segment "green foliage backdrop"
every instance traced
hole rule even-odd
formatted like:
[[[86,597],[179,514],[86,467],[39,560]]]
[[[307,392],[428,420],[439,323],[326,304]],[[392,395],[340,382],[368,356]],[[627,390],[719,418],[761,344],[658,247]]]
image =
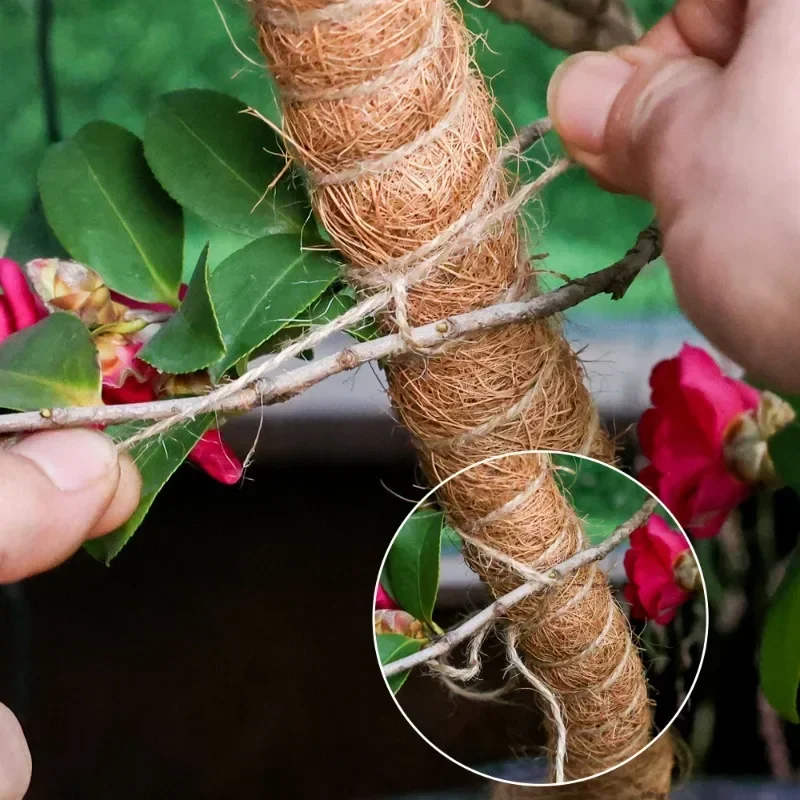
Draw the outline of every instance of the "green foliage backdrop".
[[[159,93],[190,87],[216,89],[236,96],[277,120],[275,105],[264,71],[245,62],[229,42],[212,1],[178,3],[166,8],[155,0],[105,0],[58,0],[53,31],[53,57],[64,136],[70,136],[92,118],[120,124],[141,137],[147,115]],[[0,162],[3,166],[3,191],[0,195],[0,243],[27,208],[33,194],[36,172],[46,147],[37,75],[34,39],[35,0],[0,0],[0,14],[4,29],[3,62],[7,77],[0,85]],[[548,269],[575,276],[611,262],[626,250],[651,213],[645,203],[602,193],[577,171],[546,192],[542,209],[535,210],[534,217],[546,223],[537,249],[551,253]],[[501,115],[518,126],[544,115],[546,82],[564,54],[548,48],[519,26],[503,23],[491,13],[463,3],[471,28],[486,35],[486,46],[479,44],[479,61],[499,101]],[[672,310],[674,303],[664,267],[658,265],[636,283],[623,305],[600,298],[585,305],[589,311],[626,316]],[[236,41],[250,54],[258,58],[243,2],[220,0]],[[185,264],[192,269],[208,236],[207,229],[189,216]],[[670,0],[637,0],[635,4],[644,23],[651,24],[670,4]],[[232,232],[214,236],[213,248],[218,258],[240,247],[244,240]]]

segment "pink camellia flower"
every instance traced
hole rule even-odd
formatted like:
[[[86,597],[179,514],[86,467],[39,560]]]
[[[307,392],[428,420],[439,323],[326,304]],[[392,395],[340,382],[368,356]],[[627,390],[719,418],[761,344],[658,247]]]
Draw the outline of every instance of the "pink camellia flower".
[[[34,324],[51,312],[62,311],[77,316],[92,332],[102,373],[102,397],[106,405],[149,402],[159,398],[159,386],[168,384],[168,376],[161,376],[155,368],[138,358],[138,353],[174,309],[168,305],[140,303],[110,291],[98,274],[80,263],[55,259],[36,259],[26,264],[26,272],[36,292],[31,291],[23,271],[16,263],[8,259],[0,259],[0,343],[12,333]],[[215,428],[206,432],[189,455],[189,459],[216,480],[229,485],[238,482],[243,472],[243,466],[231,448],[223,442],[219,430]],[[179,293],[182,300],[187,290],[184,285]]]
[[[376,592],[375,599],[375,610],[396,610],[401,608],[388,593],[379,582]]]
[[[638,619],[651,619],[660,624],[668,624],[674,618],[678,608],[701,586],[699,574],[686,538],[681,532],[670,529],[663,518],[654,515],[631,535],[630,546],[624,557],[624,566],[629,582],[624,589],[624,594],[631,606],[631,615]]]
[[[759,406],[760,393],[748,385],[724,375],[717,363],[703,350],[686,344],[677,357],[658,363],[651,374],[652,406],[641,418],[638,429],[642,450],[651,463],[639,476],[642,483],[651,488],[684,526],[693,534],[702,538],[716,535],[730,511],[750,495],[752,486],[734,474],[725,458],[726,438],[743,416],[753,414]]]
[[[17,263],[9,259],[0,258],[0,288],[2,292],[0,296],[0,343],[14,333],[30,326],[47,316],[47,312],[29,287],[23,271]]]

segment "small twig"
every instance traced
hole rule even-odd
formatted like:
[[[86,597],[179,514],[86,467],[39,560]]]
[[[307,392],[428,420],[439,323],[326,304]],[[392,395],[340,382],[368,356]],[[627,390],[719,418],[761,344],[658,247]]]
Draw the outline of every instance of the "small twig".
[[[554,128],[550,117],[546,117],[517,130],[515,141],[519,152],[522,153],[540,140]]]
[[[38,0],[36,8],[36,45],[38,68],[42,94],[42,105],[47,143],[55,143],[61,139],[60,126],[58,116],[56,89],[51,60],[50,38],[53,15],[53,7],[52,0]]]
[[[545,590],[551,584],[535,579],[523,584],[497,600],[477,614],[435,641],[432,645],[416,653],[383,666],[384,675],[388,678],[447,654],[458,645],[472,637],[527,597]],[[587,548],[547,571],[546,576],[550,581],[559,581],[586,565],[599,561],[607,556],[636,530],[645,524],[658,506],[658,500],[651,498],[626,522],[621,525],[603,542],[595,547]]]
[[[509,324],[536,321],[564,311],[596,295],[607,293],[619,297],[646,263],[645,256],[654,252],[651,247],[644,252],[636,245],[630,254],[614,265],[569,282],[555,290],[529,300],[496,305],[452,317],[413,329],[409,341],[396,334],[358,344],[272,379],[265,378],[213,405],[203,412],[236,413],[284,401],[299,394],[330,376],[353,369],[367,362],[403,354],[409,351],[409,344],[415,347],[432,347],[468,334]],[[56,408],[37,411],[0,415],[0,435],[58,428],[116,424],[144,420],[160,420],[183,414],[197,404],[197,397],[112,406]]]
[[[759,731],[765,747],[773,778],[781,782],[792,782],[794,778],[794,772],[782,722],[778,715],[770,705],[763,692],[759,691],[757,701],[759,716]]]
[[[613,265],[612,268],[617,268],[619,273],[610,292],[614,300],[621,299],[643,268],[661,256],[663,251],[663,240],[659,222],[655,220],[640,233],[635,244],[620,261]]]
[[[624,0],[490,0],[489,8],[504,19],[520,23],[550,46],[573,53],[588,50],[610,50],[620,45],[633,44],[641,36],[642,28],[635,16]]]

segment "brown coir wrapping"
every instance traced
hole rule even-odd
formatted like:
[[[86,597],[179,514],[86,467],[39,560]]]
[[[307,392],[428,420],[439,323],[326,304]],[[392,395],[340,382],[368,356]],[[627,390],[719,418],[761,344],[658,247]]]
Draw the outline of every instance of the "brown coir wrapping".
[[[508,199],[508,178],[497,164],[498,134],[489,93],[472,66],[468,35],[458,8],[445,0],[249,0],[263,52],[282,95],[285,132],[296,157],[308,174],[315,212],[352,266],[352,278],[367,291],[388,286],[413,265],[394,263],[445,233],[480,202],[489,211]],[[566,450],[612,461],[614,446],[598,426],[596,412],[585,387],[583,369],[553,320],[486,331],[432,353],[417,353],[393,360],[387,367],[390,394],[400,419],[414,436],[427,477],[433,484],[490,456],[535,449]],[[567,730],[566,779],[585,777],[613,767],[642,748],[651,737],[652,718],[642,665],[624,614],[615,603],[603,572],[588,566],[565,583],[514,608],[509,619],[523,626],[520,643],[527,664],[558,696]],[[575,553],[585,544],[577,518],[550,474],[546,458],[517,454],[469,470],[445,484],[438,497],[453,524],[502,553],[542,571]],[[455,254],[446,251],[420,283],[397,289],[397,303],[379,320],[385,329],[394,330],[401,310],[413,326],[538,291],[529,271],[517,219],[509,218],[489,231],[479,233]],[[630,766],[616,771],[615,798],[664,797],[668,793],[672,760],[669,742],[665,737]],[[520,583],[520,577],[484,552],[471,546],[470,563],[498,596]],[[593,783],[534,791],[595,797]]]

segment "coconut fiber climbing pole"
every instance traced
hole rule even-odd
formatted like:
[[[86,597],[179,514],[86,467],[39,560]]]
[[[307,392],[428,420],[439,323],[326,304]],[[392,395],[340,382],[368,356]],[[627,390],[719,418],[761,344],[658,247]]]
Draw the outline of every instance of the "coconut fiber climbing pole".
[[[262,49],[281,92],[287,141],[306,174],[316,214],[350,263],[350,279],[366,293],[391,288],[394,300],[380,321],[386,330],[399,330],[537,292],[517,217],[501,211],[492,227],[481,224],[508,201],[511,180],[502,167],[491,98],[472,64],[469,38],[458,8],[446,0],[249,0]],[[490,456],[539,448],[565,450],[612,461],[614,446],[600,428],[580,364],[553,321],[485,331],[435,351],[418,352],[392,361],[387,369],[391,398],[401,419],[414,436],[427,478],[435,483]],[[551,721],[553,750],[560,730],[566,729],[567,758],[563,767],[566,780],[592,775],[617,765],[641,749],[652,737],[652,721],[642,664],[623,613],[613,600],[603,572],[591,567],[512,610],[509,623],[518,627],[518,646],[530,671],[553,691],[561,708],[561,724]],[[542,572],[584,547],[583,535],[571,506],[559,492],[546,458],[520,454],[472,469],[446,484],[439,497],[452,523],[478,544],[468,546],[471,564],[498,596],[522,581],[503,561],[507,556]],[[661,797],[667,794],[673,755],[664,737],[631,767],[615,772],[615,797]],[[578,786],[581,798],[594,796],[591,783]],[[562,787],[551,790],[566,797],[570,787]]]

